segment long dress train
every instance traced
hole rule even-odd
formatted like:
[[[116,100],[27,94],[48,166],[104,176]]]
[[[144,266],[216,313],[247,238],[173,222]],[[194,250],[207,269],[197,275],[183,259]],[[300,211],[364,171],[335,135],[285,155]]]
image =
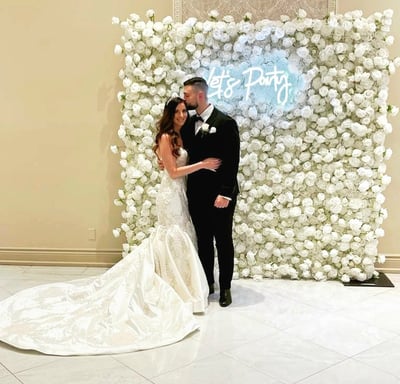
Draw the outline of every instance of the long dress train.
[[[32,349],[48,354],[65,355],[109,354],[148,349],[177,342],[200,327],[192,312],[205,312],[207,305],[208,285],[193,242],[194,234],[187,207],[184,178],[172,179],[164,170],[157,199],[158,221],[152,234],[129,254],[102,275],[59,283],[46,284],[23,290],[0,302],[0,340],[22,349]],[[186,164],[187,153],[181,149],[178,165]]]

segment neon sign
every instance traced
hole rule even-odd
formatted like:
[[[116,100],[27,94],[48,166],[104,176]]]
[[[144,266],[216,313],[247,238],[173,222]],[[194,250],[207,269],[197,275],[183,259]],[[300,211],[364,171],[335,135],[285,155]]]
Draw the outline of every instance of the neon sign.
[[[241,100],[258,104],[261,103],[266,103],[274,107],[289,110],[295,105],[297,94],[302,87],[303,81],[300,73],[293,68],[290,71],[289,61],[278,52],[266,58],[253,59],[251,63],[242,63],[238,65],[230,65],[223,67],[210,67],[206,78],[209,86],[209,98],[214,102],[222,101]]]

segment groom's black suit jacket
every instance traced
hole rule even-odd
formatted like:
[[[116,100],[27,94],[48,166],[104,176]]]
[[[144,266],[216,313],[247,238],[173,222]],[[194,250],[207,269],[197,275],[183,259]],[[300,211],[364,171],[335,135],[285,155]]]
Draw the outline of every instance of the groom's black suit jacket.
[[[208,124],[208,132],[201,130],[195,135],[195,118],[191,117],[182,129],[181,134],[185,148],[188,152],[190,164],[195,163],[209,157],[215,157],[221,159],[222,163],[217,171],[201,170],[188,175],[187,188],[187,192],[189,203],[194,202],[213,204],[215,198],[219,195],[235,199],[239,191],[237,177],[240,155],[240,150],[239,131],[236,121],[214,107],[213,111],[211,115],[204,124]]]

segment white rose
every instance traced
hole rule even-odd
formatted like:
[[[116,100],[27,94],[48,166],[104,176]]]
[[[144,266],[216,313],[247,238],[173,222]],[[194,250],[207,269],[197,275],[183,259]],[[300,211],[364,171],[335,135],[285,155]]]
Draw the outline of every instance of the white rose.
[[[125,223],[124,222],[121,226],[121,228],[124,232],[128,232],[130,229],[130,227]]]
[[[345,274],[344,273],[341,277],[341,281],[344,283],[348,283],[350,282],[350,278],[349,275]]]
[[[377,253],[377,240],[373,240],[366,244],[366,245],[364,249],[366,255],[369,256],[375,256]]]
[[[123,205],[122,201],[118,199],[114,199],[114,205],[119,206],[123,206]]]
[[[385,175],[383,175],[382,178],[382,184],[385,186],[389,185],[391,182],[391,176]]]
[[[155,11],[152,9],[150,9],[146,11],[146,17],[150,19],[154,18],[155,14]]]
[[[114,50],[114,54],[118,55],[122,54],[123,50],[121,46],[117,44],[116,46],[115,44]]]
[[[379,254],[377,260],[378,263],[383,264],[386,260],[386,259],[385,255],[381,254]]]
[[[328,200],[327,201],[327,208],[333,213],[339,213],[341,212],[343,208],[342,206],[341,199],[338,197],[333,197]]]
[[[329,122],[328,118],[324,117],[320,117],[319,119],[318,117],[317,123],[319,127],[326,127],[329,123]]]
[[[358,189],[361,193],[365,193],[371,186],[370,181],[366,180],[362,180],[359,185],[358,188]]]

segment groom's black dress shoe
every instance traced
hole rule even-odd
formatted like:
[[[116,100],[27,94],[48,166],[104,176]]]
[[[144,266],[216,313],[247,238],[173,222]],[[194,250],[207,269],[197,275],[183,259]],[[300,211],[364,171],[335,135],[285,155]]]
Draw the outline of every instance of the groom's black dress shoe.
[[[209,284],[209,292],[210,296],[212,293],[213,295],[215,291],[214,287],[214,284],[212,283],[213,284]]]
[[[230,289],[223,289],[225,290],[221,290],[220,295],[219,303],[221,307],[225,307],[229,306],[232,302],[231,292]]]

